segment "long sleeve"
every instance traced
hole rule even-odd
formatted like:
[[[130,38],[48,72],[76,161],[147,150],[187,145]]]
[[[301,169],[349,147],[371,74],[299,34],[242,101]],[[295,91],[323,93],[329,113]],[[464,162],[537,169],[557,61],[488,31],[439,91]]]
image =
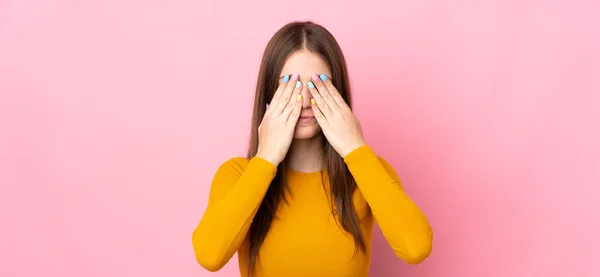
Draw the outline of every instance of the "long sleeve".
[[[256,213],[270,184],[276,173],[277,168],[266,160],[256,157],[249,160],[242,158],[231,159],[221,165],[214,177],[209,196],[208,204],[203,217],[193,233],[192,242],[198,263],[208,270],[213,272],[222,268],[239,248],[245,237]]]
[[[355,179],[358,187],[371,209],[374,218],[386,239],[398,257],[410,264],[418,264],[427,258],[431,252],[433,231],[425,215],[403,190],[401,183],[395,171],[386,161],[378,157],[369,146],[363,146],[355,150],[346,156],[345,161],[351,173]]]

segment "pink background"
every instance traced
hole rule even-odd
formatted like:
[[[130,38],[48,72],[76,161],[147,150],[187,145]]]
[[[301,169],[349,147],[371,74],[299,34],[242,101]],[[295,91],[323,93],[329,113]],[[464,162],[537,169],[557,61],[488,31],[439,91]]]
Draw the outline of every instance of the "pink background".
[[[292,20],[311,19],[326,26],[338,39],[347,56],[358,114],[369,143],[398,170],[407,191],[427,214],[436,233],[431,257],[419,266],[409,266],[397,259],[376,230],[371,276],[465,277],[476,276],[599,276],[600,221],[598,200],[600,181],[600,2],[594,0],[562,1],[502,0],[343,2],[317,1],[54,1],[0,0],[0,220],[0,276],[237,276],[237,262],[234,258],[221,272],[212,275],[196,264],[191,244],[191,235],[205,208],[211,179],[217,167],[225,160],[245,153],[257,67],[266,42],[279,27]]]

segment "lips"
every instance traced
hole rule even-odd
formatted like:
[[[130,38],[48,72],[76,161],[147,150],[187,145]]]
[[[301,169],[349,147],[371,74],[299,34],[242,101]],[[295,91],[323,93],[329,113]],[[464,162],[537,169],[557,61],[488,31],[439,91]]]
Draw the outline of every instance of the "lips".
[[[313,116],[302,116],[297,120],[300,122],[304,123],[311,122],[315,120],[315,117]]]

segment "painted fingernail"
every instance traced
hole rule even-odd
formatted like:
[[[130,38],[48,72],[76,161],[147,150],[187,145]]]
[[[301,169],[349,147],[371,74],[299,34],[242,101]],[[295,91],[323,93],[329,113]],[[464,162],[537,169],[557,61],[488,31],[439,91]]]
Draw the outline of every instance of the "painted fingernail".
[[[267,102],[265,110],[266,109],[268,109],[269,104]]]
[[[310,100],[311,104],[315,105],[316,104],[316,100],[315,102],[314,98],[310,98],[312,99]]]
[[[296,81],[296,88],[300,88],[302,84],[300,81]]]
[[[327,77],[325,74],[321,74],[320,77],[321,80],[323,81],[327,81],[328,78]]]
[[[319,76],[317,74],[313,74],[312,76],[312,80],[316,82],[317,81],[319,80]]]
[[[300,102],[302,99],[302,95],[298,95],[297,98],[297,102]]]
[[[285,75],[283,78],[283,82],[286,83],[289,81],[289,75]]]
[[[308,83],[308,87],[312,89],[316,88],[315,87],[313,83],[311,82],[313,81],[309,81]]]
[[[297,80],[298,78],[299,73],[298,75],[298,73],[294,73],[291,78],[293,80]]]

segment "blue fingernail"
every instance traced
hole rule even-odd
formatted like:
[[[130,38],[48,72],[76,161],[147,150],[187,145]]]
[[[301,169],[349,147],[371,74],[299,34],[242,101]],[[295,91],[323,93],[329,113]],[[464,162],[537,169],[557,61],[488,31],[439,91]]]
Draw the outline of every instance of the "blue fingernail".
[[[298,81],[296,83],[296,88],[300,88],[301,87],[301,83],[302,82]]]
[[[327,77],[325,74],[321,74],[320,77],[321,80],[323,81],[327,81],[328,78]]]
[[[283,78],[283,82],[286,83],[289,81],[289,75],[285,75]]]
[[[309,88],[314,89],[315,87],[313,83],[311,82],[313,81],[309,81],[308,84]]]

